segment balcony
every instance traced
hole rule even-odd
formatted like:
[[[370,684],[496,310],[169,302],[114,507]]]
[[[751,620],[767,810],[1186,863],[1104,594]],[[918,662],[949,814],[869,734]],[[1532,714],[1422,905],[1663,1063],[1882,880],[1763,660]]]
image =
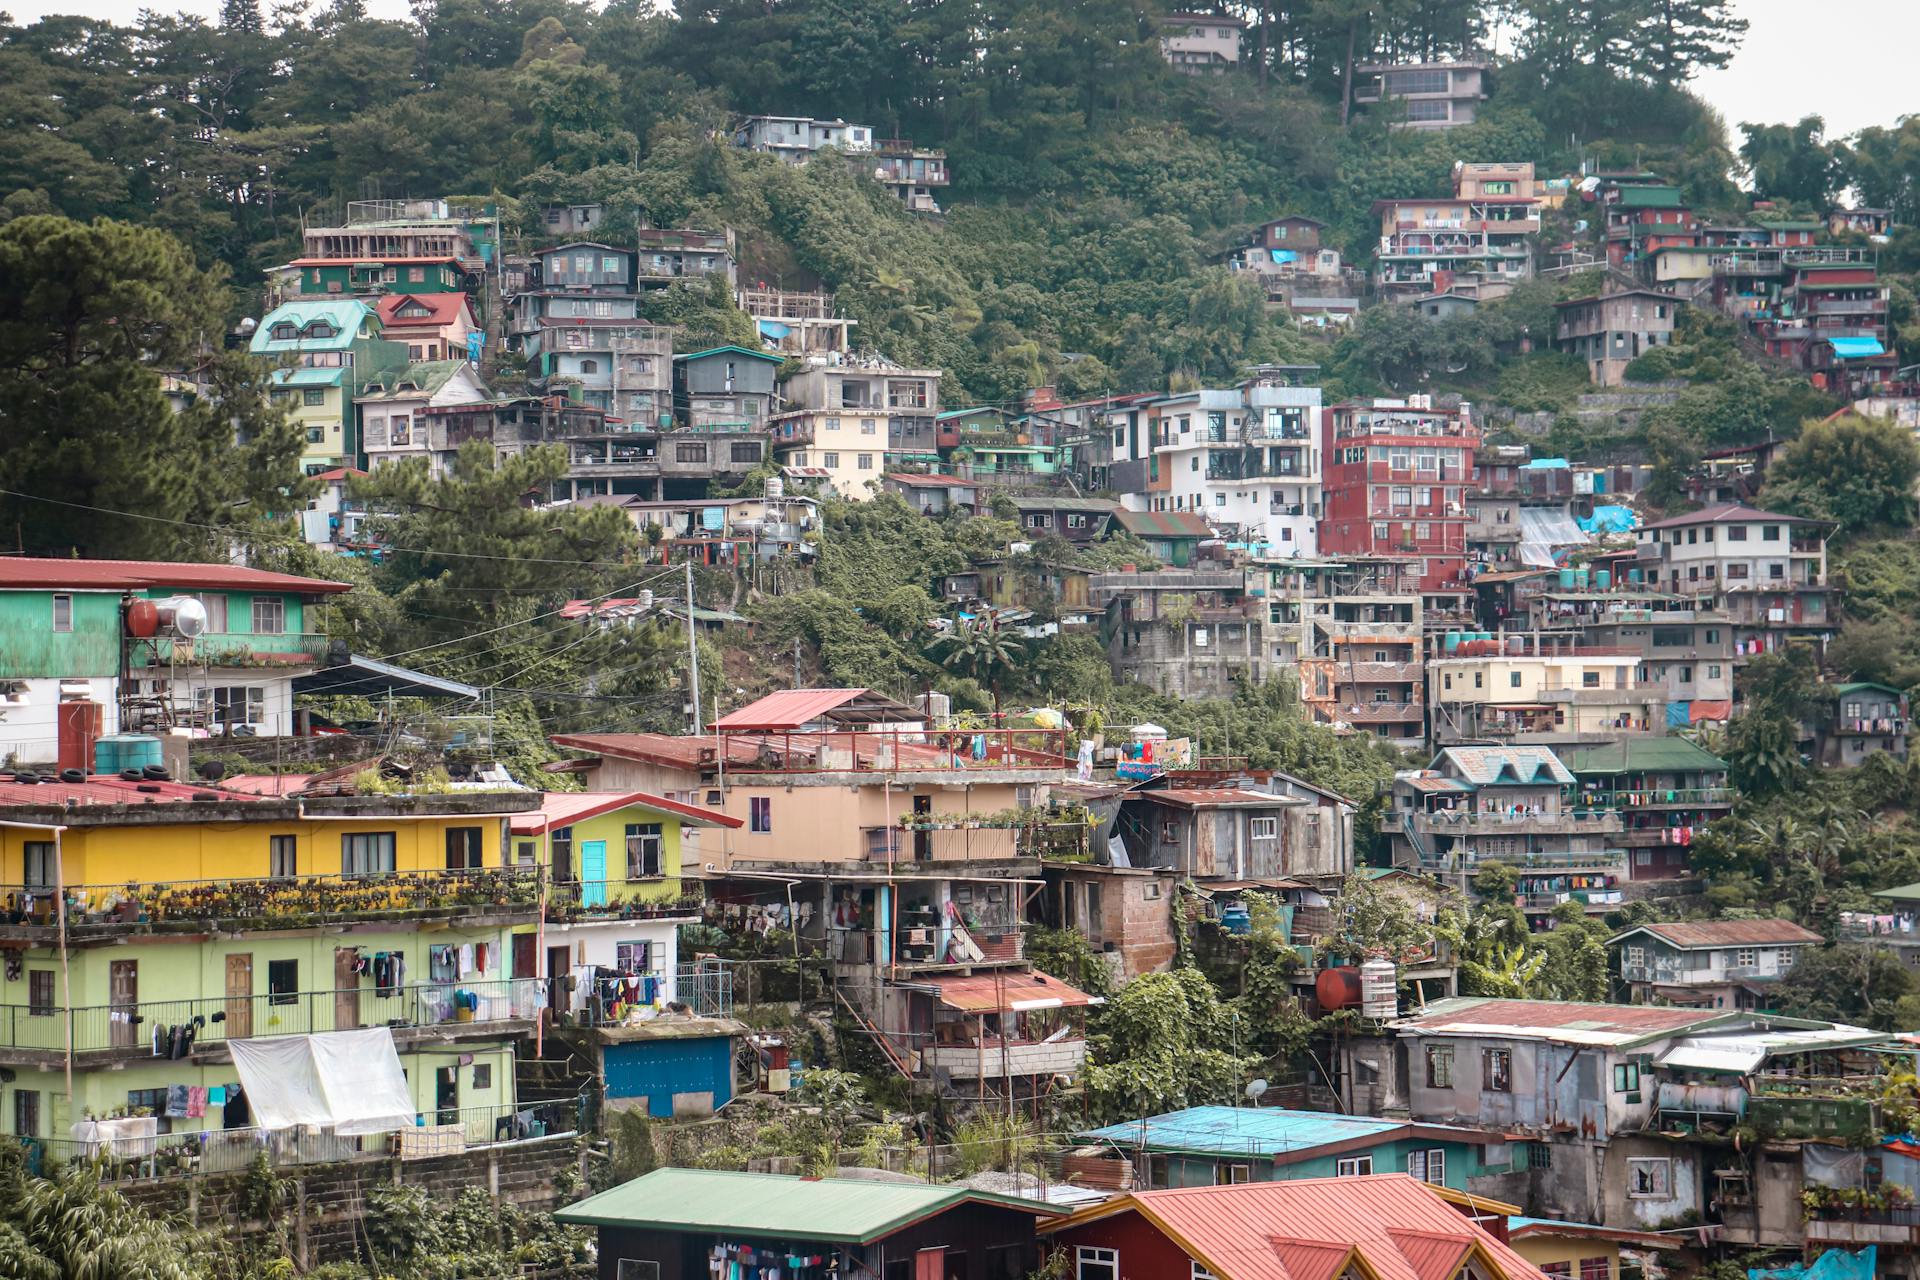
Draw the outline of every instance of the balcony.
[[[1586,706],[1593,705],[1605,706],[1666,700],[1668,696],[1664,685],[1647,682],[1620,687],[1543,688],[1536,691],[1535,698],[1542,703]]]
[[[1510,854],[1482,854],[1475,850],[1462,850],[1451,854],[1423,855],[1420,862],[1423,868],[1436,871],[1470,871],[1485,863],[1496,862],[1521,871],[1544,870],[1572,871],[1582,869],[1605,872],[1622,872],[1628,859],[1624,850],[1610,848],[1592,851],[1557,851]]]
[[[325,662],[331,639],[323,633],[204,633],[190,641],[158,641],[152,646],[137,646],[132,665],[167,666],[172,661],[229,669],[292,668],[319,665]]]
[[[632,881],[562,881],[551,886],[546,905],[546,920],[550,923],[564,923],[582,920],[598,921],[619,920],[675,920],[699,917],[705,900],[699,893],[676,893],[662,898],[645,898],[626,896],[629,884],[669,884],[666,876],[650,880]]]
[[[1486,835],[1616,833],[1622,830],[1621,818],[1616,812],[1603,809],[1587,809],[1541,814],[1510,815],[1493,813],[1470,813],[1441,810],[1413,816],[1415,829],[1423,834],[1469,834]]]
[[[1065,730],[969,730],[943,731],[877,729],[818,732],[727,733],[726,743],[736,751],[754,753],[753,762],[729,765],[729,772],[759,774],[845,772],[916,773],[969,773],[1000,770],[1058,770],[1067,767]]]
[[[1418,702],[1369,702],[1335,708],[1338,718],[1353,724],[1418,723],[1424,720],[1425,706]]]
[[[532,866],[362,875],[327,875],[66,886],[67,932],[78,940],[129,933],[196,933],[211,929],[306,928],[350,921],[500,918],[531,915],[539,900],[539,871]],[[49,886],[0,886],[0,935],[45,939],[57,932],[58,910]]]
[[[537,978],[409,985],[381,990],[370,983],[353,988],[81,1007],[70,1010],[13,1005],[0,1006],[0,1058],[29,1065],[50,1063],[65,1054],[69,1033],[75,1054],[129,1057],[153,1055],[158,1030],[194,1025],[194,1039],[179,1055],[199,1059],[224,1053],[227,1040],[318,1033],[386,1025],[398,1032],[432,1029],[459,1035],[507,1035],[535,1017]]]

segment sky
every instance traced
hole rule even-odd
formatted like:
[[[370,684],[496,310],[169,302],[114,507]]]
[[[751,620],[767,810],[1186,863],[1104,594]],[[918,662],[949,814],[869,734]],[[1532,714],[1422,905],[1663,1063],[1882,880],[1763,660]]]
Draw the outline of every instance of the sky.
[[[1870,125],[1892,126],[1901,114],[1920,112],[1920,86],[1906,80],[1915,46],[1920,46],[1920,4],[1913,0],[1839,0],[1835,11],[1844,10],[1844,28],[1810,18],[1806,0],[1732,0],[1733,9],[1750,23],[1744,46],[1728,68],[1698,77],[1694,86],[1725,118],[1736,142],[1740,122],[1791,122],[1813,113],[1826,119],[1828,137],[1837,137]],[[0,0],[0,9],[12,13],[17,22],[29,22],[49,13],[80,13],[127,23],[144,7],[213,15],[219,0]],[[406,0],[367,0],[374,16],[404,18],[409,14]]]

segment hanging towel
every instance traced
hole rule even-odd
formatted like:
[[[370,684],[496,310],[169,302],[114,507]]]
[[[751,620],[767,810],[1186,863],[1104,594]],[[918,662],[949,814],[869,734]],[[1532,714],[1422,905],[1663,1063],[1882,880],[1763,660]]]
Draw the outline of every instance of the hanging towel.
[[[473,944],[462,944],[459,949],[459,971],[462,978],[475,973],[475,949]]]
[[[170,1118],[186,1118],[189,1114],[189,1086],[175,1084],[167,1087],[165,1115]]]
[[[225,1086],[214,1086],[207,1089],[207,1104],[211,1106],[225,1106],[227,1101],[227,1091]]]
[[[187,1092],[186,1115],[190,1118],[200,1118],[205,1116],[209,1100],[209,1089],[199,1086],[189,1086]]]

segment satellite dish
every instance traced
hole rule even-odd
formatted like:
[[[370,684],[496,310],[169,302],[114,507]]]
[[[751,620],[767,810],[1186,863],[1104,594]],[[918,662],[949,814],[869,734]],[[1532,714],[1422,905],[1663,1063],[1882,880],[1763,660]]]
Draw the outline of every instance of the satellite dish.
[[[1259,1100],[1267,1091],[1269,1087],[1268,1081],[1263,1078],[1259,1078],[1248,1083],[1245,1087],[1245,1094],[1249,1101],[1257,1104]]]

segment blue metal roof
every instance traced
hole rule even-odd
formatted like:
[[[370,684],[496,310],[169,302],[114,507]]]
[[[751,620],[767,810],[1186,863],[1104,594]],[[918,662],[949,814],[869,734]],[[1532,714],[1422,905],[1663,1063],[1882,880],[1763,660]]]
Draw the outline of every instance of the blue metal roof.
[[[273,380],[276,386],[302,388],[336,386],[341,384],[345,370],[341,368],[313,368],[299,367],[290,369],[278,369],[273,371]]]
[[[1271,1157],[1368,1137],[1386,1138],[1408,1127],[1406,1122],[1347,1115],[1268,1108],[1202,1106],[1080,1133],[1082,1139],[1109,1141],[1126,1147],[1156,1151]]]
[[[351,347],[358,337],[361,328],[374,313],[366,304],[356,299],[332,299],[287,302],[264,317],[250,339],[249,348],[253,354],[270,354],[289,351],[342,350]],[[305,331],[315,320],[323,320],[335,331],[330,337],[322,338],[307,335]],[[299,334],[292,338],[276,338],[271,335],[274,327],[285,322],[294,325]]]

